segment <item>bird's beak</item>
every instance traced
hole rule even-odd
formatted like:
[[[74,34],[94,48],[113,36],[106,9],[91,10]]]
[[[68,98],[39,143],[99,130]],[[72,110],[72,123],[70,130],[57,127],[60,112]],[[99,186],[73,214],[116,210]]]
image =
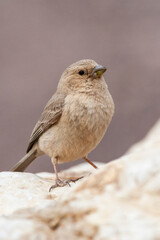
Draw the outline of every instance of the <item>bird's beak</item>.
[[[92,72],[92,76],[96,78],[100,78],[104,73],[107,69],[106,67],[100,65],[96,65],[93,70]]]

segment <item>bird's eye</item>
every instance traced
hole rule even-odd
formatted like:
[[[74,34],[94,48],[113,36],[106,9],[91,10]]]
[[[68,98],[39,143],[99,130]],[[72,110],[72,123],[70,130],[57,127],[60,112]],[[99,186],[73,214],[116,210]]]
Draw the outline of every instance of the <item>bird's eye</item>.
[[[78,75],[84,75],[84,70],[80,70],[78,73],[80,74]]]

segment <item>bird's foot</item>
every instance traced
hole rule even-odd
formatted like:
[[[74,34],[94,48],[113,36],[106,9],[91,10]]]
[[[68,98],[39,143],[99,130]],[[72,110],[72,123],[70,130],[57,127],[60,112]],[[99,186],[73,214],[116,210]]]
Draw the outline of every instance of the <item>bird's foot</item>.
[[[70,183],[72,182],[76,183],[75,182],[83,178],[83,177],[83,176],[76,179],[71,179],[67,180],[57,179],[55,184],[50,187],[49,192],[53,189],[59,187],[63,187],[67,185],[70,187],[71,187]]]

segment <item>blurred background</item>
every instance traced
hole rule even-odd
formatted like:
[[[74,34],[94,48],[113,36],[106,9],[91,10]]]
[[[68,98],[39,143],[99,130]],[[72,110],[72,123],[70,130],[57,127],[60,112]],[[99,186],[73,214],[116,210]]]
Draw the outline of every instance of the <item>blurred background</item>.
[[[70,0],[66,1],[46,0],[0,0],[0,110],[0,170],[9,170],[25,153],[31,132],[45,105],[56,89],[60,77],[65,68],[74,62],[81,59],[90,58],[103,65],[107,66],[108,70],[104,75],[115,103],[116,112],[106,135],[100,144],[89,156],[89,160],[107,162],[121,156],[134,143],[142,139],[159,117],[160,111],[160,0],[154,0],[94,0],[78,1]],[[48,171],[54,171],[49,157],[40,157],[26,170],[31,172]],[[79,160],[75,162],[59,165],[60,170],[83,161]]]

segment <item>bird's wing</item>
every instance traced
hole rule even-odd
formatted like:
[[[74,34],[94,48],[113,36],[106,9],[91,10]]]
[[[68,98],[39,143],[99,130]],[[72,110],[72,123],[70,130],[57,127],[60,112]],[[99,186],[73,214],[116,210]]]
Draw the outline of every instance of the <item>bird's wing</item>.
[[[64,102],[65,96],[60,94],[55,93],[51,99],[49,101],[43,111],[41,116],[39,120],[35,126],[33,130],[30,138],[28,147],[26,152],[28,152],[30,151],[32,147],[39,138],[39,137],[59,120],[62,114]]]

